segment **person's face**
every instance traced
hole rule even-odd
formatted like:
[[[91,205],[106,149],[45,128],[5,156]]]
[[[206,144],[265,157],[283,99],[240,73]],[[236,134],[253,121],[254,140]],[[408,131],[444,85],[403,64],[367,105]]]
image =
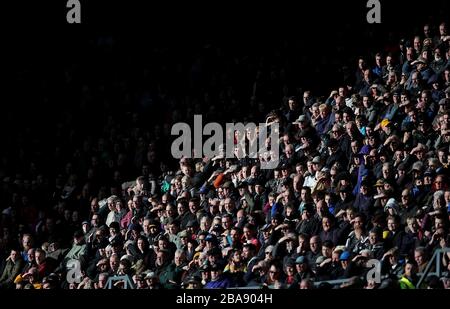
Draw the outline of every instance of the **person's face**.
[[[210,229],[211,225],[209,220],[205,218],[201,220],[200,225],[200,229],[203,231],[208,231]],[[210,207],[211,209],[211,204]]]
[[[245,238],[248,240],[252,239],[253,235],[252,237],[252,231],[249,229],[248,228],[244,228],[243,231]]]
[[[124,265],[126,264],[120,264],[119,262],[119,268],[118,273],[121,274],[127,274],[129,270],[128,266]]]
[[[288,101],[289,107],[291,110],[295,110],[297,107],[297,102],[294,100],[290,100]]]
[[[444,151],[438,151],[438,160],[442,163],[447,163],[447,157]]]
[[[367,195],[368,193],[368,187],[365,185],[364,185],[360,187],[360,193],[363,195]]]
[[[150,224],[149,220],[144,220],[143,225],[143,231],[145,234],[149,234],[151,233]]]
[[[358,61],[358,65],[359,69],[362,69],[360,70],[364,69],[365,65],[365,61],[363,59],[359,59]]]
[[[35,258],[35,253],[34,249],[29,249],[27,252],[28,259],[30,262],[34,260]]]
[[[376,233],[370,232],[369,235],[369,241],[371,245],[375,245],[377,242],[377,237]]]
[[[356,142],[352,142],[351,145],[351,147],[352,153],[356,154],[358,151],[358,146]]]
[[[353,133],[352,125],[348,123],[345,126],[346,132],[348,136],[352,137]]]
[[[443,178],[441,176],[437,176],[439,177],[436,177],[436,179],[434,183],[435,183],[436,190],[442,190],[443,188]]]
[[[403,205],[404,204],[408,204],[410,200],[410,196],[408,191],[403,191],[401,197]]]
[[[317,107],[313,107],[312,109],[312,113],[313,117],[318,117],[320,114],[319,108]]]
[[[242,251],[242,256],[244,260],[248,261],[251,257],[251,252],[248,247],[244,247]]]
[[[22,241],[22,245],[26,251],[27,250],[30,249],[32,245],[32,240],[30,236],[24,236]]]
[[[222,227],[226,230],[230,229],[232,225],[232,221],[231,218],[227,217],[223,217],[225,218],[222,218]]]
[[[240,242],[239,241],[240,236],[239,234],[236,230],[231,230],[230,235],[233,242],[234,243]]]
[[[205,246],[206,244],[205,237],[204,235],[200,235],[197,239],[198,239],[198,241],[201,246]]]
[[[435,221],[435,228],[436,230],[442,228],[444,228],[444,222],[442,218],[436,218]]]
[[[36,252],[35,253],[35,259],[37,264],[39,265],[43,263],[45,259],[45,255],[42,252],[38,251]]]
[[[394,220],[390,219],[388,221],[388,229],[391,231],[396,231],[398,226],[398,225]]]
[[[303,263],[299,263],[301,264],[297,264],[295,265],[296,269],[297,272],[300,273],[304,272],[306,269],[306,265]]]
[[[336,252],[332,252],[331,257],[332,261],[336,263],[339,263],[339,257],[340,255],[338,250],[338,252],[334,251]]]
[[[413,41],[414,47],[416,50],[420,50],[421,48],[421,43],[420,39],[416,37],[415,39],[414,37],[414,43]]]
[[[300,284],[300,289],[310,289],[310,286],[307,281],[303,280],[302,280]]]
[[[430,37],[431,33],[430,29],[428,25],[425,25],[423,29],[423,30],[425,37]]]
[[[138,249],[142,252],[145,250],[145,243],[143,239],[138,239],[137,244]]]
[[[156,258],[156,264],[160,266],[164,264],[165,262],[165,256],[164,252],[158,252]]]
[[[265,253],[265,258],[266,260],[270,260],[273,259],[272,251],[268,250],[266,250]]]
[[[98,287],[103,289],[106,285],[107,281],[107,277],[103,275],[100,275],[98,281]]]
[[[115,209],[115,201],[108,201],[108,207],[110,211],[116,210]],[[70,213],[66,215],[68,215],[71,213],[69,212]]]
[[[383,177],[386,179],[388,179],[390,175],[390,171],[389,167],[383,167],[382,170]]]
[[[210,203],[209,208],[210,213],[214,215],[218,213],[219,211],[219,207],[220,209],[219,205],[220,203],[221,202],[218,201]],[[208,226],[207,230],[208,229],[210,228],[208,227],[210,226],[205,224],[205,226]],[[205,230],[207,228],[203,229]]]
[[[162,239],[161,238],[158,242],[158,248],[161,249],[167,249],[168,245],[166,241]]]
[[[211,276],[211,280],[213,281],[218,279],[219,277],[221,272],[219,271],[221,270],[215,269],[210,271]]]
[[[329,230],[331,227],[331,223],[329,219],[330,218],[326,218],[326,217],[322,219],[322,225],[323,229],[325,232]]]
[[[286,210],[286,216],[289,217],[293,215],[294,211],[295,210],[291,207],[287,207]]]
[[[138,235],[139,237],[139,232],[135,229],[134,228],[131,232],[132,239],[137,239]]]
[[[417,187],[419,187],[423,185],[423,180],[421,179],[416,179],[416,183],[415,181]]]
[[[441,36],[445,36],[447,34],[447,30],[445,25],[440,25],[439,28],[439,32]]]
[[[445,191],[444,196],[444,197],[446,204],[450,203],[450,192],[449,190]]]
[[[306,201],[308,198],[308,191],[306,189],[302,189],[301,192],[301,199],[302,201]]]
[[[110,259],[110,265],[111,269],[117,270],[119,266],[119,262],[120,262],[118,257],[114,256],[113,255]]]
[[[188,285],[187,289],[199,289],[201,288],[201,284],[198,282],[190,282]]]
[[[133,207],[137,209],[139,209],[141,205],[140,200],[139,198],[135,197],[134,197],[132,201],[133,201]]]
[[[197,204],[194,202],[189,202],[189,208],[192,213],[196,213],[197,209]]]
[[[414,270],[414,266],[413,265],[408,263],[408,264],[405,265],[405,274],[407,277],[411,277],[415,272]]]
[[[424,176],[424,184],[426,185],[430,185],[432,182],[432,176],[428,175]]]
[[[169,233],[174,235],[178,233],[178,226],[175,224],[170,224],[168,227]]]
[[[202,280],[206,282],[210,281],[210,271],[203,271],[201,272]]]
[[[295,268],[292,266],[287,266],[286,269],[286,274],[289,276],[294,276],[295,274]]]
[[[182,236],[181,235],[180,240],[182,246],[187,246],[188,244],[188,238],[186,236]]]
[[[270,232],[268,230],[264,230],[266,231],[263,231],[263,237],[265,240],[269,239],[270,235]]]
[[[376,56],[375,60],[377,65],[377,66],[381,66],[381,57],[380,56]]]
[[[353,228],[358,228],[362,227],[364,223],[361,217],[356,217],[354,220],[353,226],[355,227]]]
[[[397,261],[396,256],[391,253],[387,255],[388,260],[391,265],[396,265]]]
[[[241,259],[241,255],[240,252],[234,252],[233,255],[232,259],[234,263],[235,262],[236,263],[240,263]]]
[[[272,265],[269,270],[269,275],[271,280],[274,281],[278,280],[279,276],[279,270],[273,265]]]
[[[18,251],[12,250],[10,253],[10,258],[12,261],[16,261],[19,255]]]
[[[408,219],[407,222],[408,228],[412,231],[416,231],[418,227],[417,221],[414,219]]]
[[[181,204],[181,203],[177,205],[178,214],[181,215],[183,215],[184,214],[186,210],[183,204]]]
[[[310,96],[310,94],[305,92],[303,95],[303,101],[306,105],[307,104]]]
[[[100,271],[101,272],[106,272],[108,268],[108,264],[106,263],[102,263],[99,265]]]
[[[332,248],[327,247],[323,246],[322,249],[322,255],[327,258],[330,258],[332,254]]]
[[[184,255],[179,253],[176,253],[174,259],[176,265],[179,266],[184,262]]]
[[[312,167],[313,173],[314,173],[319,170],[319,163],[312,163]]]
[[[229,213],[232,213],[234,210],[234,202],[229,199],[226,199],[224,203],[225,210]]]

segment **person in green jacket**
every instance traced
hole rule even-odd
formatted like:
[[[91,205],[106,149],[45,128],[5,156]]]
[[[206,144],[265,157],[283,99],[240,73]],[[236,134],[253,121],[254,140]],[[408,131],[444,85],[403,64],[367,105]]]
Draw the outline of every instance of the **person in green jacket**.
[[[184,275],[186,271],[186,261],[185,263],[186,257],[184,251],[180,249],[175,251],[174,261],[165,268],[160,274],[160,281],[163,286],[168,289],[172,289],[176,288],[180,286]]]
[[[20,250],[12,249],[9,256],[6,260],[6,265],[2,274],[0,278],[0,289],[9,289],[14,288],[14,280],[17,275],[19,275],[23,268],[24,264],[19,252]]]

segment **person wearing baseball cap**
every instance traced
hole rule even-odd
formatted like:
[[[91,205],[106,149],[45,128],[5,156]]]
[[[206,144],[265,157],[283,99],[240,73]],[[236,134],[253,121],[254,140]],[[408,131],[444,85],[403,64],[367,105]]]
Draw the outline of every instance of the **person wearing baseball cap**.
[[[309,266],[307,259],[305,256],[298,256],[295,260],[295,265],[296,271],[295,280],[291,287],[296,287],[299,285],[302,280],[307,279],[314,278],[315,274],[314,274]]]

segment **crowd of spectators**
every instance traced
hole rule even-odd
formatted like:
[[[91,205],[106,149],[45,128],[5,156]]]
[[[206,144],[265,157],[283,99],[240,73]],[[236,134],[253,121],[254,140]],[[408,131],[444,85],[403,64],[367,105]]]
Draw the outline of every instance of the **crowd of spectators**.
[[[178,90],[156,86],[157,98],[136,85],[118,80],[113,86],[102,85],[97,89],[85,85],[76,99],[80,102],[79,115],[96,130],[73,130],[74,115],[66,112],[57,125],[57,142],[52,162],[57,172],[53,180],[45,178],[34,160],[14,173],[5,165],[1,171],[0,289],[103,289],[110,279],[125,275],[136,289],[268,287],[292,289],[331,288],[330,280],[342,279],[337,288],[450,288],[450,252],[443,253],[438,261],[443,274],[429,276],[418,286],[420,275],[427,269],[436,270],[431,259],[436,250],[449,248],[450,190],[449,186],[450,140],[450,38],[447,24],[424,24],[421,34],[403,39],[391,50],[363,56],[347,70],[353,72],[327,96],[316,95],[313,91],[289,88],[285,69],[242,57],[229,60],[222,50],[206,47],[211,54],[196,58],[189,68],[189,87],[198,88],[207,85],[209,90],[196,97],[172,95]],[[194,114],[202,114],[205,121],[279,122],[280,128],[280,163],[276,169],[262,170],[257,159],[226,159],[221,157],[173,160],[170,154],[170,125],[181,121],[192,122]],[[158,68],[161,78],[175,83],[182,78],[184,64],[179,64],[179,76],[170,76],[163,64]],[[89,102],[106,97],[100,110],[116,110],[101,116],[90,110]],[[152,84],[154,66],[142,73],[142,80]],[[81,77],[71,75],[77,68],[68,68],[65,78],[70,91],[70,81]],[[125,287],[124,277],[108,286],[117,289]],[[122,107],[134,101],[134,110],[124,114]],[[97,41],[100,49],[109,49],[111,41]],[[244,104],[239,96],[250,91],[250,102]],[[149,127],[148,120],[160,117],[162,122]],[[210,56],[220,67],[212,67]],[[371,271],[374,264],[378,279]],[[164,49],[155,52],[163,56]]]

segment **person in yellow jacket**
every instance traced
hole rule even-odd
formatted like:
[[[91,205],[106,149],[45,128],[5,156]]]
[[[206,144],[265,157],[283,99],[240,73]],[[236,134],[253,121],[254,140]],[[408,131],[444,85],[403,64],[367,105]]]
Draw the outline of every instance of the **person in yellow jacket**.
[[[32,285],[34,289],[40,289],[42,288],[42,284],[39,280],[39,273],[37,268],[35,267],[31,267],[28,272],[22,275],[19,275],[15,278],[14,283],[16,284],[21,283],[25,285],[31,284]]]
[[[416,289],[417,277],[416,272],[417,274],[417,266],[414,261],[409,261],[405,264],[404,269],[404,273],[399,281],[400,288],[403,289]]]
[[[244,274],[247,270],[245,263],[243,263],[241,255],[241,252],[238,250],[233,250],[230,255],[229,260],[229,262],[224,269],[224,272],[236,273],[240,272]]]

